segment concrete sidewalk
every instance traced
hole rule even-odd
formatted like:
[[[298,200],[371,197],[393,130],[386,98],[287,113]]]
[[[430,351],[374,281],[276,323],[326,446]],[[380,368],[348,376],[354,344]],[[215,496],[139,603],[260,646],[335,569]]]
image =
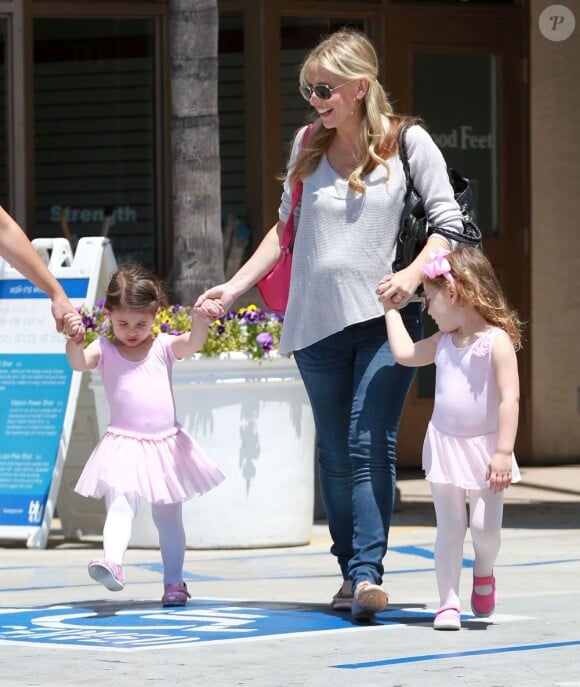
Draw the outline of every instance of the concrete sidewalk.
[[[506,491],[504,501],[504,528],[517,526],[530,527],[545,527],[549,525],[557,529],[564,527],[580,528],[580,464],[551,467],[520,467],[522,481],[513,485]],[[402,524],[416,522],[422,516],[423,524],[435,524],[432,502],[428,484],[424,479],[422,471],[402,471],[398,474],[398,486],[401,492],[402,504],[400,511],[396,514],[394,522]]]
[[[88,578],[85,563],[100,552],[99,538],[65,542],[55,526],[47,550],[28,550],[17,544],[0,548],[0,686],[99,685],[109,680],[119,687],[138,685],[169,685],[277,687],[362,685],[396,687],[475,685],[501,687],[580,687],[580,632],[577,615],[580,609],[580,466],[549,468],[522,468],[523,482],[507,491],[502,549],[496,569],[498,592],[497,612],[489,619],[474,619],[469,608],[472,551],[469,537],[464,548],[465,568],[461,583],[463,608],[461,632],[434,632],[431,625],[437,597],[432,555],[435,533],[433,511],[427,485],[419,473],[400,472],[401,507],[395,515],[385,565],[385,585],[391,596],[390,608],[371,626],[353,625],[348,614],[331,612],[327,604],[339,584],[336,564],[328,552],[330,541],[325,523],[315,524],[310,545],[290,548],[186,552],[185,576],[193,598],[185,609],[160,609],[162,575],[158,550],[130,549],[126,559],[127,586],[121,593],[111,594]]]

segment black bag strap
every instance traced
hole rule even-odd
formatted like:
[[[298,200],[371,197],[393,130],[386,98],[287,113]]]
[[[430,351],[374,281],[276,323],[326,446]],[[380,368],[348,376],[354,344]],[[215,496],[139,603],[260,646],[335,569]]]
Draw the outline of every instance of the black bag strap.
[[[408,123],[404,123],[400,128],[398,136],[398,142],[399,156],[402,163],[405,176],[406,184],[407,194],[411,191],[417,193],[412,181],[406,146],[406,135],[407,131],[411,125]]]
[[[480,229],[474,222],[469,219],[463,218],[464,233],[460,234],[455,231],[441,227],[433,226],[432,233],[438,234],[452,241],[464,243],[475,248],[482,248],[482,235]]]

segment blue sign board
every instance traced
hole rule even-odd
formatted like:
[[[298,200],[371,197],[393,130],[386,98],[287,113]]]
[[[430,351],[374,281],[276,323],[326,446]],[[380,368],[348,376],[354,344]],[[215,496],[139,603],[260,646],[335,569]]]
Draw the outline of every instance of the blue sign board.
[[[42,522],[57,456],[70,389],[72,373],[64,352],[64,337],[56,333],[50,310],[50,301],[46,295],[27,280],[0,280],[0,334],[2,346],[0,350],[0,392],[2,399],[0,409],[0,526],[39,526]],[[89,279],[66,279],[61,282],[69,298],[85,300]]]
[[[28,546],[46,546],[75,414],[81,375],[72,371],[66,358],[64,335],[57,333],[48,296],[0,258],[0,539],[25,539]],[[35,239],[33,244],[63,288],[73,305],[93,305],[99,292],[103,291],[116,265],[109,240],[102,237],[84,237],[78,242],[74,256],[67,239]]]

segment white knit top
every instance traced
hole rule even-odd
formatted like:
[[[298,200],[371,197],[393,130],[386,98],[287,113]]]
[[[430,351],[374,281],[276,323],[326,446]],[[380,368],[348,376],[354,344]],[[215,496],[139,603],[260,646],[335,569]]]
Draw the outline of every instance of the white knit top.
[[[386,170],[380,165],[364,178],[366,193],[356,193],[332,167],[324,154],[314,173],[304,179],[301,203],[296,213],[296,229],[289,299],[281,335],[280,352],[286,354],[303,348],[351,325],[382,316],[385,312],[375,293],[379,280],[391,272],[396,250],[396,241],[405,194],[405,179],[402,164],[397,154],[388,160],[390,175],[386,184]],[[461,214],[449,182],[445,160],[429,134],[421,126],[413,126],[407,131],[406,142],[410,169],[415,188],[422,197],[428,217],[436,225],[462,232]],[[291,190],[286,180],[279,211],[280,220],[286,221],[291,209]],[[295,138],[289,164],[290,170],[297,157],[305,129],[301,129]]]

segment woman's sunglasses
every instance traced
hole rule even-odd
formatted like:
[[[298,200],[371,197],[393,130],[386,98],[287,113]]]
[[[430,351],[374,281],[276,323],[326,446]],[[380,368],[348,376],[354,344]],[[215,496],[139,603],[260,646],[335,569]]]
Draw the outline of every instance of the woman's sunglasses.
[[[306,101],[310,101],[313,94],[318,98],[324,100],[329,100],[332,96],[332,92],[350,82],[344,82],[344,83],[332,88],[326,84],[318,84],[314,86],[303,85],[299,86],[300,93]]]

